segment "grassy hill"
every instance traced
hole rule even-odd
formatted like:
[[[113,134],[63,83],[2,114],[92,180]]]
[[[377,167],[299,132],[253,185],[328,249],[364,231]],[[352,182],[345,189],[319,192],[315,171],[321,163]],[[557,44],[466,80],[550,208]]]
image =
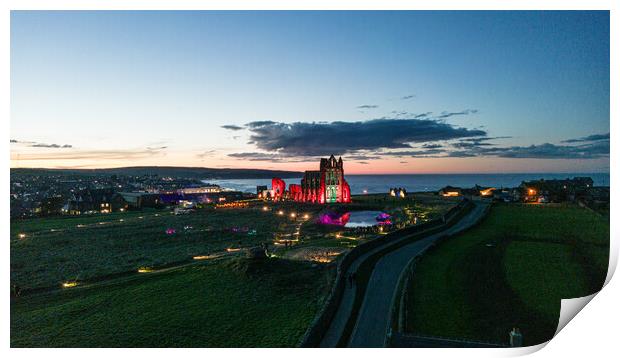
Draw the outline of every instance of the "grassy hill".
[[[478,226],[461,235],[449,239],[422,257],[417,266],[410,284],[407,302],[407,331],[417,334],[507,343],[509,331],[514,327],[520,328],[526,345],[534,345],[551,339],[556,330],[559,317],[561,299],[585,296],[600,290],[606,276],[609,256],[610,225],[605,217],[574,205],[549,204],[545,205],[498,204],[492,208],[487,218]]]
[[[58,293],[20,297],[11,301],[11,347],[292,347],[296,345],[320,308],[329,286],[329,276],[324,266],[276,259],[257,260],[238,259],[225,262],[211,262],[162,273],[145,274],[129,280],[123,280],[98,286],[68,289]]]

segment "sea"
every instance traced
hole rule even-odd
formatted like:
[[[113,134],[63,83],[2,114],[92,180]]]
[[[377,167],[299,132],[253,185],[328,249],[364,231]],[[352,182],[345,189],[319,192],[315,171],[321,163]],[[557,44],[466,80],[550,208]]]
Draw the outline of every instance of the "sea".
[[[383,193],[388,192],[390,188],[395,187],[405,188],[408,192],[417,192],[436,191],[448,185],[457,187],[468,188],[477,185],[485,187],[506,188],[519,186],[522,181],[539,180],[562,179],[587,176],[593,179],[595,186],[610,186],[610,173],[525,173],[521,174],[511,173],[501,174],[411,174],[379,175],[344,175],[351,188],[352,194],[375,193]],[[229,179],[215,180],[202,180],[207,183],[220,185],[224,189],[256,193],[257,185],[265,185],[271,188],[271,179]],[[285,184],[300,183],[301,178],[284,178]]]

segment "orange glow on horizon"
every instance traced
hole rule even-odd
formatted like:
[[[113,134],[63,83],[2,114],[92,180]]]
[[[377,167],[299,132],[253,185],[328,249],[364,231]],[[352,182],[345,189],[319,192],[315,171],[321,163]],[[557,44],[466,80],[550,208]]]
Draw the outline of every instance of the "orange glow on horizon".
[[[343,154],[345,175],[400,174],[456,174],[479,173],[517,173],[590,172],[601,172],[595,169],[608,162],[607,158],[587,161],[594,167],[583,166],[586,163],[567,160],[562,161],[547,159],[528,159],[483,157],[465,158],[388,158],[373,160],[367,160],[368,164],[363,164],[349,159]],[[28,157],[26,153],[11,151],[10,168],[17,168],[84,169],[104,169],[137,166],[161,166],[194,167],[220,169],[255,169],[297,171],[301,174],[306,170],[313,170],[318,169],[318,163],[314,161],[304,162],[261,162],[238,159],[233,160],[225,154],[205,160],[197,159],[195,152],[174,152],[168,153],[164,156],[142,158],[102,159],[70,159],[49,157],[37,159],[39,157]]]

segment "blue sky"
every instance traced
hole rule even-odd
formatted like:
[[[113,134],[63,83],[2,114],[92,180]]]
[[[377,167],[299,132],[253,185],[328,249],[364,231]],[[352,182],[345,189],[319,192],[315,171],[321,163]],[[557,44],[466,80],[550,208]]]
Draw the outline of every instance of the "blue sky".
[[[176,165],[305,169],[321,155],[342,154],[351,172],[436,172],[609,171],[609,129],[609,12],[477,12],[473,11],[353,12],[30,12],[11,13],[11,165],[15,167],[108,167],[132,165]],[[239,126],[238,130],[224,129],[223,125]]]

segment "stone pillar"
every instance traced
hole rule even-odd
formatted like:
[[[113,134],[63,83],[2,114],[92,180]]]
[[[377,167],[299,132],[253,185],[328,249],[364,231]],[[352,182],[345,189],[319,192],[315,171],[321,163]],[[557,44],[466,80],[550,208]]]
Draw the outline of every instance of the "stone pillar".
[[[523,337],[519,329],[519,328],[514,327],[512,330],[509,334],[510,342],[510,346],[513,347],[522,347],[523,343]]]

